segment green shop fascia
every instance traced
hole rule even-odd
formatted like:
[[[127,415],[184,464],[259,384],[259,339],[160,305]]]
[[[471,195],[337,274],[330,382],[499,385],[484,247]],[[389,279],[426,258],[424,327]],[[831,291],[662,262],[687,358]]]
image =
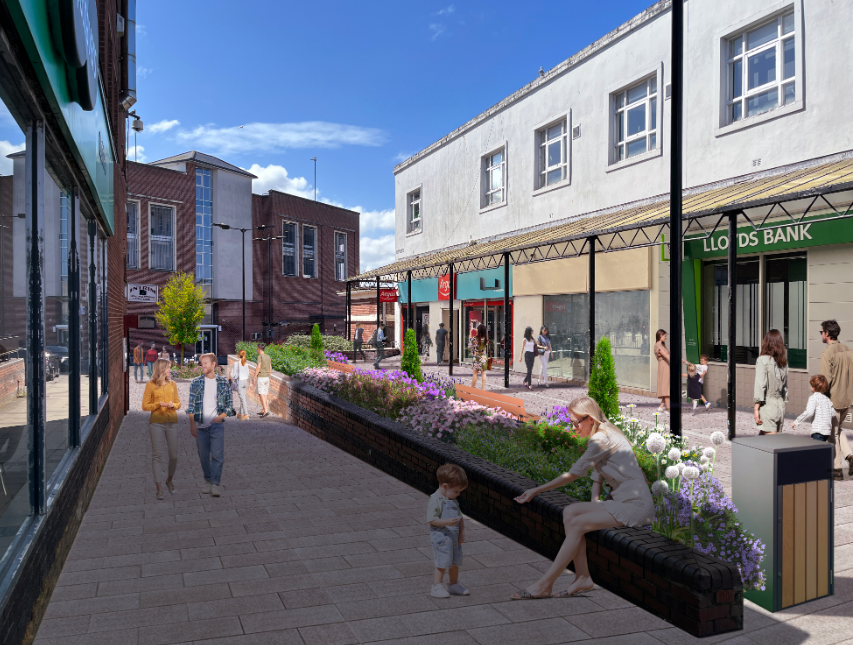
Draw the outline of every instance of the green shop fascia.
[[[806,368],[807,355],[808,271],[807,253],[809,248],[853,242],[853,221],[846,219],[827,220],[818,216],[790,226],[757,230],[750,225],[738,228],[737,303],[735,357],[738,364],[754,364],[759,354],[761,340],[768,329],[776,328],[782,331],[789,353],[791,368]],[[683,307],[687,361],[698,362],[701,354],[708,354],[711,360],[726,361],[728,357],[728,230],[724,228],[709,236],[684,240],[683,283]]]

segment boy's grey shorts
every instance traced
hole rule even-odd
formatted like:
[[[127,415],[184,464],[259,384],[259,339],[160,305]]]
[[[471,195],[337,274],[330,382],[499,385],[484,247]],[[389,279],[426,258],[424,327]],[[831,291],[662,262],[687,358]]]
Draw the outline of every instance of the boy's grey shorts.
[[[458,531],[452,531],[436,527],[431,527],[430,535],[430,539],[434,557],[435,567],[439,569],[448,569],[452,566],[461,566],[463,562],[463,555],[461,546],[458,543]]]

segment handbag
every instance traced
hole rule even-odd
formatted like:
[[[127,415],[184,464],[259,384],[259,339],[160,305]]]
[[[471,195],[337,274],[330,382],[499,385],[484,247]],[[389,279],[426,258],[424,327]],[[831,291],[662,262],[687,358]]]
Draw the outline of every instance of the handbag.
[[[239,388],[238,383],[234,380],[232,379],[230,383],[230,388],[232,392],[238,392]]]
[[[492,362],[493,360],[490,356],[486,361],[486,370],[488,371],[492,369]]]

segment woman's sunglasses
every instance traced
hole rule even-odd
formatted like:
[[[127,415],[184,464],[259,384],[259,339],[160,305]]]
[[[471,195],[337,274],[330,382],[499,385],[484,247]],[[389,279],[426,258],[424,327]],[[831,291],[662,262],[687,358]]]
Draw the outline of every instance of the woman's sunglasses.
[[[587,415],[577,421],[571,421],[571,425],[576,428],[578,428],[583,422],[589,418],[589,415]]]

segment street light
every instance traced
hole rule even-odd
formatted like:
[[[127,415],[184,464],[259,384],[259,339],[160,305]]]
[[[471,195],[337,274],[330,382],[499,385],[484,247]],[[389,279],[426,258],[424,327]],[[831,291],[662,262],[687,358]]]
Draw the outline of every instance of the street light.
[[[212,225],[223,230],[237,230],[241,232],[242,264],[242,327],[241,340],[246,341],[246,332],[245,328],[246,322],[245,303],[246,305],[245,282],[245,232],[253,229],[249,228],[243,228],[231,227],[230,225],[219,223],[212,223]]]
[[[268,280],[268,302],[267,323],[271,333],[272,327],[274,324],[272,321],[272,283],[271,278],[272,274],[271,265],[271,241],[274,240],[283,239],[283,236],[268,236],[266,237],[253,238],[254,241],[267,241],[268,272],[267,270]],[[274,228],[270,225],[258,225],[255,230],[263,231],[269,228]]]
[[[314,163],[314,201],[318,200],[317,199],[317,156],[310,158]]]

